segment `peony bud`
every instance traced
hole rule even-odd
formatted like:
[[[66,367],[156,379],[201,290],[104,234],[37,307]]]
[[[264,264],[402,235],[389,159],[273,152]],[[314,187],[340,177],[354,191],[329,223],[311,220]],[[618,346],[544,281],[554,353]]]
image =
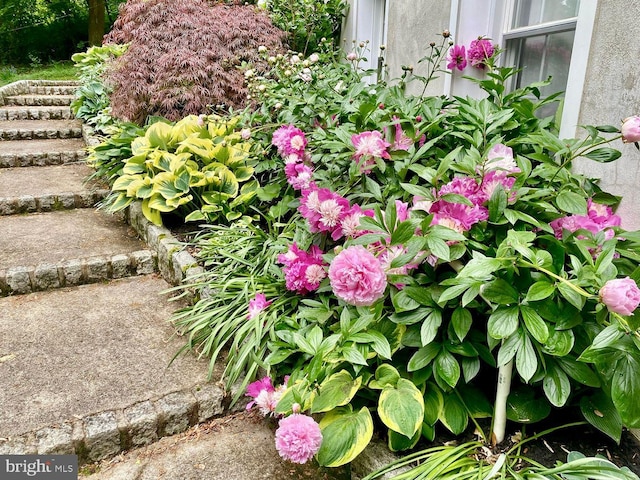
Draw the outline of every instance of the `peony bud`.
[[[243,128],[241,131],[241,138],[244,140],[248,140],[251,136],[251,130],[248,128]]]
[[[258,52],[262,53],[267,51],[267,47],[263,45],[260,45],[258,48]]]
[[[351,52],[345,57],[350,61],[354,61],[358,58],[356,53],[355,52]]]
[[[633,116],[625,119],[621,127],[622,139],[624,143],[632,143],[640,141],[640,116]]]
[[[319,61],[319,55],[316,53],[314,53],[310,55],[308,59],[311,64],[315,63]]]
[[[640,303],[640,290],[637,286],[635,281],[628,277],[620,279],[615,279],[607,281],[604,286],[600,289],[599,295],[601,300],[607,307],[611,311],[625,316],[632,315],[634,311]]]

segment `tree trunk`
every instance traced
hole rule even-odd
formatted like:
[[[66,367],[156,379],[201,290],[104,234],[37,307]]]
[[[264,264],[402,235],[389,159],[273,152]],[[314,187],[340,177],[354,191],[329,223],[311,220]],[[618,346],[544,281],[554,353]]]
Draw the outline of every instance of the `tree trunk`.
[[[88,0],[89,8],[89,24],[88,35],[89,45],[93,46],[102,44],[102,40],[105,32],[105,0]]]

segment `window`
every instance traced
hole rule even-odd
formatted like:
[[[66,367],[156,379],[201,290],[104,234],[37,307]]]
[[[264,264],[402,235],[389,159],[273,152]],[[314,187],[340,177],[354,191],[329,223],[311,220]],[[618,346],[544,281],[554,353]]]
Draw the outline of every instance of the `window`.
[[[552,84],[541,90],[543,96],[567,89],[570,66],[579,9],[581,0],[516,0],[510,3],[506,19],[507,27],[503,35],[505,50],[505,64],[518,66],[522,70],[514,79],[513,88],[517,88],[552,77]],[[554,113],[558,104],[554,104],[541,114],[546,115]]]
[[[552,76],[552,84],[542,91],[543,95],[565,90],[560,137],[573,137],[576,133],[584,83],[587,69],[591,39],[597,8],[597,0],[451,0],[451,12],[450,21],[456,42],[467,45],[475,38],[482,35],[490,37],[505,50],[502,59],[502,65],[516,65],[524,70],[515,78],[511,88],[517,88]],[[479,95],[477,88],[458,76],[445,76],[445,93],[457,95]],[[464,72],[478,77],[482,74],[468,69]]]

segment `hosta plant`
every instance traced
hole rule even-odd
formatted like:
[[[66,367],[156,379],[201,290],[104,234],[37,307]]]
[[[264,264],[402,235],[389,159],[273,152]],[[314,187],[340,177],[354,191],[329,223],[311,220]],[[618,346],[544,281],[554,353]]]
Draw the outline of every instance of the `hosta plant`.
[[[134,139],[131,144],[131,157],[125,160],[121,175],[113,182],[112,193],[106,202],[109,211],[119,211],[135,200],[141,200],[144,216],[157,225],[162,224],[162,214],[176,211],[187,220],[232,221],[242,216],[246,207],[256,195],[258,184],[253,177],[253,166],[255,162],[249,155],[251,143],[242,138],[242,133],[234,129],[237,120],[211,116],[189,116],[172,125],[163,121],[158,121],[149,126],[143,136]]]

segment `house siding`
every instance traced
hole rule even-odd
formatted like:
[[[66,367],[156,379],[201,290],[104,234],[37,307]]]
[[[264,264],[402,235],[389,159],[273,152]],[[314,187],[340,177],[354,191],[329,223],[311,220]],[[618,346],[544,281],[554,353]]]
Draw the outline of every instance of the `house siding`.
[[[618,126],[625,117],[640,113],[640,70],[637,65],[640,54],[640,3],[626,0],[608,0],[599,2],[596,16],[588,66],[579,116],[579,125],[597,125],[608,124]],[[602,164],[586,160],[579,161],[576,165],[576,170],[590,177],[601,178],[600,187],[613,194],[623,196],[623,200],[617,212],[622,218],[623,227],[630,230],[640,228],[640,153],[631,145],[625,145],[616,140],[611,146],[622,151],[623,157],[611,164]]]

